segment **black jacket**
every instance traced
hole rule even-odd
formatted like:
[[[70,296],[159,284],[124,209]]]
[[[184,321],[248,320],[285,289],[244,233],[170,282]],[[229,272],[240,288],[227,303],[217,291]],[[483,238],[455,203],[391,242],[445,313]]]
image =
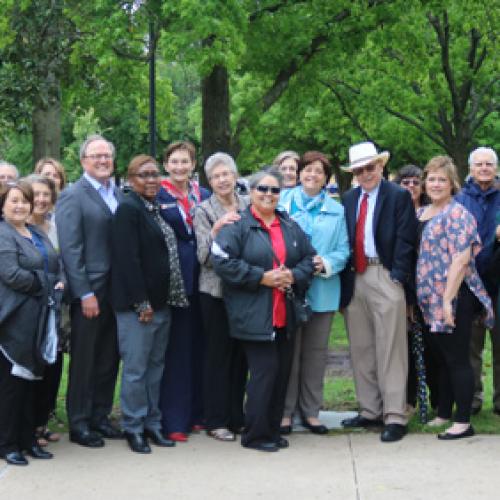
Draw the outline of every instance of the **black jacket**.
[[[243,340],[269,341],[274,339],[272,319],[272,288],[260,284],[264,272],[273,269],[273,257],[271,244],[268,234],[247,208],[242,214],[241,219],[233,224],[224,226],[217,236],[215,243],[216,247],[212,253],[212,262],[216,272],[223,280],[223,295],[229,319],[231,336]],[[302,229],[285,213],[277,211],[276,214],[280,219],[282,231],[287,253],[285,265],[292,271],[295,283],[294,288],[297,295],[303,295],[311,282],[314,268],[312,258],[316,253]],[[287,302],[287,330],[291,332],[296,328],[293,315]]]
[[[414,271],[415,255],[415,244],[417,233],[417,221],[414,206],[408,191],[393,183],[382,179],[380,186],[374,211],[373,228],[376,251],[382,264],[389,271],[391,278],[400,282],[406,287],[411,284]],[[358,187],[348,191],[343,197],[350,247],[354,250],[356,220],[358,201],[362,190]],[[352,297],[354,289],[355,271],[353,265],[353,252],[351,252],[351,258],[341,275],[342,288],[341,293],[341,307],[347,307]]]
[[[113,217],[111,241],[112,254],[111,279],[111,302],[115,311],[129,311],[135,304],[148,300],[154,310],[166,306],[169,289],[169,253],[160,227],[139,196],[132,191],[125,194]]]

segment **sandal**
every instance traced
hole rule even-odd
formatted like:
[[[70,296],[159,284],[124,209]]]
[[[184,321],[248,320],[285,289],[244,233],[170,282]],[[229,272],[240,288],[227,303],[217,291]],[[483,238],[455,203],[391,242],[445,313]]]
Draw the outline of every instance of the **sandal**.
[[[43,447],[47,446],[51,442],[58,442],[61,438],[60,434],[51,432],[47,427],[41,427],[36,430],[35,435],[37,442],[39,446]]]
[[[219,428],[211,430],[207,430],[207,435],[214,438],[215,439],[221,441],[233,441],[237,440],[235,434],[230,431],[226,428]]]

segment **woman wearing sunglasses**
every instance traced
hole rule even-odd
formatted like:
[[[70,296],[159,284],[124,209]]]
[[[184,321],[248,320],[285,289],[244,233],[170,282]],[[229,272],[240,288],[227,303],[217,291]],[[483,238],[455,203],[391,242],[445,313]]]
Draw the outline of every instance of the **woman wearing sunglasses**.
[[[429,200],[423,190],[423,171],[416,165],[409,164],[402,167],[398,172],[394,182],[398,184],[410,192],[416,211],[421,207],[428,204]]]
[[[281,428],[282,434],[290,434],[294,413],[301,417],[303,426],[316,434],[325,434],[329,431],[319,420],[318,416],[323,400],[323,385],[327,356],[328,343],[334,312],[338,310],[340,299],[340,279],[339,274],[344,268],[350,253],[343,206],[326,195],[325,186],[331,174],[329,160],[322,152],[310,151],[305,153],[299,164],[299,173],[300,185],[281,194],[280,204],[300,226],[307,235],[317,254],[314,258],[315,276],[307,293],[307,298],[313,311],[312,318],[297,331],[294,358],[288,388]]]
[[[303,296],[309,284],[314,270],[313,257],[316,253],[298,224],[291,220],[286,213],[276,210],[282,185],[282,177],[277,171],[270,170],[256,173],[250,181],[250,192],[251,204],[234,223],[221,228],[212,247],[212,260],[215,270],[223,281],[223,296],[228,314],[231,336],[240,340],[247,359],[250,375],[247,387],[245,426],[241,441],[244,447],[270,452],[277,451],[288,446],[288,441],[280,436],[280,425],[293,353],[296,321],[286,296],[287,289],[292,289],[296,295]]]

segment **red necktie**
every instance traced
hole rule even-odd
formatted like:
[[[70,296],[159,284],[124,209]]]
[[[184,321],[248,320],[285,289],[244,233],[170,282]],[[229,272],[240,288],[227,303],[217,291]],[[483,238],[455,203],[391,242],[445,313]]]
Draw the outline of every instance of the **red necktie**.
[[[365,193],[361,202],[355,230],[355,240],[354,259],[355,269],[357,273],[365,273],[367,266],[367,258],[364,249],[364,239],[365,225],[368,207],[368,193]]]

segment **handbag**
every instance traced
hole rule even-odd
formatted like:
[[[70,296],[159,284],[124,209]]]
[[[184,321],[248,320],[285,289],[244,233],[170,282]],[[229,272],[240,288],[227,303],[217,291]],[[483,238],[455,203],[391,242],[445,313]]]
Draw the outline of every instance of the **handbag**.
[[[305,295],[302,297],[297,296],[294,291],[292,287],[286,289],[285,295],[291,306],[295,319],[296,323],[301,325],[307,323],[311,319],[313,312],[311,307]]]

